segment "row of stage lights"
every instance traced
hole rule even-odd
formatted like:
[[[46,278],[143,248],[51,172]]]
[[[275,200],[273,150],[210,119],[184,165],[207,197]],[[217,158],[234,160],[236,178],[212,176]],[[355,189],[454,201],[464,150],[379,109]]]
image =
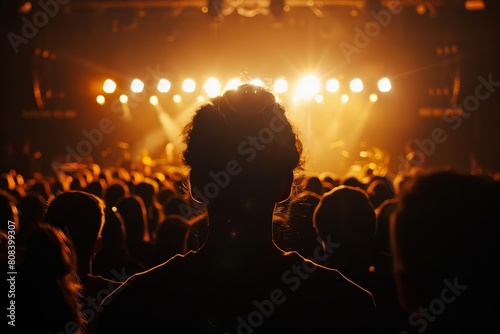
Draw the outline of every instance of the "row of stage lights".
[[[319,93],[321,89],[321,82],[315,75],[309,75],[304,77],[297,83],[295,91],[292,97],[292,102],[296,103],[305,100],[314,100],[319,103],[323,102],[323,96]],[[203,86],[203,90],[208,98],[212,98],[218,96],[228,90],[235,89],[244,82],[239,79],[230,79],[223,88],[219,80],[213,77],[207,79]],[[285,79],[279,78],[274,81],[272,85],[272,90],[278,97],[282,94],[288,93],[289,85]],[[336,93],[340,91],[341,85],[339,80],[334,77],[326,81],[325,86],[326,91],[330,93]],[[161,95],[170,92],[172,85],[169,80],[163,78],[158,81],[156,89]],[[364,89],[363,81],[359,78],[354,78],[349,83],[349,88],[352,93],[361,93]],[[182,91],[186,93],[194,93],[197,87],[196,82],[190,78],[186,78],[182,83]],[[131,92],[137,94],[143,93],[145,89],[145,84],[138,78],[132,80],[130,87]],[[116,82],[111,79],[105,79],[103,86],[103,92],[106,94],[112,94],[116,92],[117,86]],[[389,78],[385,77],[379,80],[377,84],[379,92],[384,93],[389,92],[392,88]],[[261,79],[253,79],[245,82],[256,86],[265,87],[266,85]],[[107,102],[105,95],[101,94],[96,97],[97,104],[103,105]],[[178,103],[182,102],[182,96],[179,94],[174,94],[172,98],[173,102]],[[150,103],[156,106],[159,102],[157,94],[150,97]],[[122,94],[118,97],[121,103],[127,103],[128,99],[128,94]],[[347,103],[349,99],[349,95],[344,93],[340,97],[341,103]],[[377,94],[372,93],[369,97],[370,101],[376,102],[378,98]],[[200,103],[205,100],[205,96],[201,95],[197,99]]]

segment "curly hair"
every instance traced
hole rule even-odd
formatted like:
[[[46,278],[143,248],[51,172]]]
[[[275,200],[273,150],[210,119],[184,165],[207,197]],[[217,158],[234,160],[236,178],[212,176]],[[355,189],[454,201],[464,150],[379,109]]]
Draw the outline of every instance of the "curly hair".
[[[302,154],[302,144],[293,125],[289,121],[285,113],[285,108],[276,101],[276,97],[266,89],[248,84],[244,84],[233,90],[228,91],[223,95],[215,98],[198,109],[192,119],[184,128],[182,132],[183,142],[186,146],[182,158],[184,163],[192,169],[196,169],[206,173],[213,171],[224,170],[229,162],[236,162],[243,171],[252,175],[268,175],[301,169],[303,165]]]

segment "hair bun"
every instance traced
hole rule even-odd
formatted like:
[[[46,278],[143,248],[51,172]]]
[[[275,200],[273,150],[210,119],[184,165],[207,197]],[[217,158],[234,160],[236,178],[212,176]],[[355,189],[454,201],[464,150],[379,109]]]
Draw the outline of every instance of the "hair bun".
[[[266,109],[276,103],[276,98],[272,93],[261,87],[249,84],[243,84],[236,89],[227,91],[223,96],[229,110],[230,111],[242,116],[252,116],[261,114]]]

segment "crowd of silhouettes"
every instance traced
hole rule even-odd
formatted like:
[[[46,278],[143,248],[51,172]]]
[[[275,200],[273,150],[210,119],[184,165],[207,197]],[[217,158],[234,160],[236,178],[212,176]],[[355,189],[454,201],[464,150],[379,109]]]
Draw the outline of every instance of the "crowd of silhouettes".
[[[32,333],[128,333],[162,331],[181,333],[400,333],[499,332],[495,263],[500,253],[500,179],[498,175],[464,174],[445,168],[433,170],[416,169],[391,177],[374,173],[337,175],[329,171],[311,172],[306,167],[301,140],[285,109],[269,91],[257,86],[243,85],[200,106],[182,132],[184,166],[158,166],[147,173],[118,166],[105,168],[93,163],[52,175],[24,175],[13,170],[0,174],[0,260],[7,267],[9,235],[15,232],[17,277],[16,306],[18,328]],[[245,145],[259,139],[259,146]]]

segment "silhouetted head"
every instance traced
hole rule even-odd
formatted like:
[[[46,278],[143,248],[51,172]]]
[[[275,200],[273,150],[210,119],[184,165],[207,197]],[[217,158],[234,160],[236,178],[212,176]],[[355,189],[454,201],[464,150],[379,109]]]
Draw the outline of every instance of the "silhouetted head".
[[[57,196],[49,203],[46,214],[46,219],[48,223],[57,227],[67,234],[68,238],[73,242],[79,260],[88,261],[92,257],[96,250],[95,248],[101,235],[105,217],[104,212],[105,203],[95,195],[81,191],[75,191],[63,192]]]
[[[156,202],[156,196],[159,190],[159,187],[155,180],[149,178],[145,178],[145,179],[135,185],[134,192],[137,195],[141,197],[146,205],[147,206],[151,205],[155,200]]]
[[[374,210],[369,200],[367,193],[360,188],[341,185],[337,187],[325,194],[319,203],[314,213],[313,221],[320,237],[325,241],[330,237],[332,241],[341,244],[339,250],[347,249],[351,250],[356,249],[360,253],[370,252],[373,245],[376,227],[376,219]]]
[[[307,191],[311,191],[317,194],[322,195],[323,193],[323,184],[318,174],[307,174],[304,179],[303,182],[303,189]]]
[[[350,187],[354,187],[365,190],[366,188],[366,184],[363,183],[360,179],[355,176],[351,176],[345,176],[341,181],[341,185],[350,186]]]
[[[486,302],[490,299],[487,292],[481,289],[496,283],[497,275],[492,273],[498,262],[498,247],[500,220],[498,204],[500,200],[498,188],[490,178],[474,175],[461,175],[452,171],[439,171],[420,174],[407,184],[402,194],[395,218],[391,223],[391,244],[394,260],[394,271],[401,301],[406,311],[412,312],[420,306],[427,305],[433,299],[442,295],[446,280],[452,283],[457,279],[460,284],[470,286],[456,301],[467,300],[467,295],[476,296]],[[477,300],[467,303],[473,309],[477,309]]]
[[[221,199],[239,201],[243,193],[247,196],[254,197],[258,195],[272,197],[277,201],[286,199],[289,195],[294,170],[301,165],[302,146],[291,124],[286,117],[284,107],[279,104],[273,94],[261,87],[245,84],[234,90],[227,91],[224,95],[215,98],[209,103],[201,106],[196,112],[191,122],[187,124],[183,131],[183,141],[186,145],[183,155],[183,161],[190,169],[191,192],[194,198],[204,202]]]
[[[374,207],[375,208],[379,207],[384,201],[390,199],[394,197],[394,191],[392,187],[392,183],[389,181],[382,178],[374,178],[369,184],[367,190],[371,202]]]
[[[29,230],[35,226],[45,221],[45,217],[46,203],[42,196],[37,193],[30,193],[21,199],[18,204],[18,209],[20,229],[21,233],[28,233]]]
[[[105,193],[104,198],[107,208],[112,208],[116,203],[119,199],[130,194],[129,186],[125,183],[125,181],[118,179],[114,179],[111,184],[109,184],[107,188]]]
[[[146,242],[150,241],[150,237],[148,227],[147,209],[142,198],[134,194],[132,194],[126,197],[123,197],[116,202],[116,207],[123,219],[125,226],[127,242],[135,243],[141,241]]]
[[[61,278],[76,273],[76,258],[73,249],[72,243],[60,229],[54,226],[43,223],[34,228],[27,238],[26,243],[26,251],[23,264],[29,265],[35,272],[51,279]]]
[[[102,179],[96,179],[88,184],[85,189],[86,192],[93,194],[101,198],[104,198],[104,195],[106,191],[107,186],[106,182]]]

